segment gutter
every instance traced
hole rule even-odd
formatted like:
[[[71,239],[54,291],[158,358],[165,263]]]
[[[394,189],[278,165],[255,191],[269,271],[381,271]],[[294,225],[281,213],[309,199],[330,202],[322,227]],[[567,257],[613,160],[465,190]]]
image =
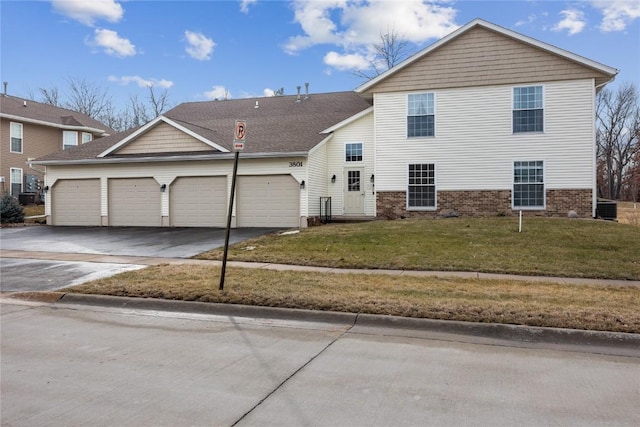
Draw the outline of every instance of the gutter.
[[[151,157],[101,158],[97,158],[73,160],[53,160],[31,161],[33,165],[49,165],[53,166],[62,165],[114,164],[123,163],[141,163],[191,161],[234,160],[235,153],[224,153],[222,154],[216,154],[202,155],[196,157],[192,155]],[[308,151],[300,151],[298,152],[251,153],[243,153],[241,159],[264,159],[288,157],[308,157]]]
[[[102,135],[107,136],[106,130],[84,126],[76,126],[59,124],[51,122],[27,118],[21,116],[17,116],[3,113],[0,113],[0,117],[12,120],[28,123],[35,124],[63,129],[70,130],[78,130],[104,134]]]

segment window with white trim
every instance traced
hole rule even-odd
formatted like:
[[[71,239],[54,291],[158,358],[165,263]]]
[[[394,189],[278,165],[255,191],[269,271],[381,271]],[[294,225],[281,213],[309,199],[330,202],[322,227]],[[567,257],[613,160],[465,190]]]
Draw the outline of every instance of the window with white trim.
[[[361,162],[363,159],[363,143],[346,143],[345,146],[345,158],[346,162]]]
[[[10,122],[10,152],[15,153],[23,153],[23,123]]]
[[[78,145],[78,133],[75,131],[63,131],[63,150],[65,150],[74,147]]]
[[[513,133],[536,132],[543,132],[544,113],[543,100],[543,91],[542,86],[528,86],[524,87],[513,87]]]
[[[16,196],[22,192],[23,180],[23,170],[19,168],[10,168],[10,187],[11,195]]]
[[[435,135],[435,101],[433,93],[419,93],[415,94],[408,94],[407,103],[407,137],[427,137]]]
[[[435,164],[408,164],[408,171],[407,206],[410,209],[435,209],[436,204]]]
[[[93,136],[92,134],[87,132],[83,132],[82,135],[82,142],[83,144],[88,142],[92,141]]]
[[[513,195],[513,205],[514,209],[543,209],[545,205],[544,165],[542,161],[515,161],[514,166]]]

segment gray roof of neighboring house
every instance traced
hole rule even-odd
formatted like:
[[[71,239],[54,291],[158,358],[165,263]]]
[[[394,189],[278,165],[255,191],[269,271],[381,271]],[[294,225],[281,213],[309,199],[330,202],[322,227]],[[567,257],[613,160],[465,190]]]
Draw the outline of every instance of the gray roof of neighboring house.
[[[0,117],[12,119],[24,119],[24,121],[63,129],[78,130],[83,130],[98,134],[107,134],[114,133],[114,131],[101,122],[81,113],[67,109],[26,99],[8,95],[0,95]]]
[[[182,103],[164,114],[164,117],[214,143],[232,151],[235,120],[245,120],[247,124],[246,141],[243,153],[294,153],[307,152],[327,137],[322,131],[370,107],[371,103],[353,91],[328,93],[301,94],[299,101],[297,95]],[[142,128],[138,128],[92,141],[74,148],[39,158],[38,162],[56,161],[54,162],[132,158],[153,158],[154,154],[127,155],[118,155],[117,150],[101,159],[96,157]],[[188,153],[160,153],[162,157],[215,155],[221,152],[213,150]]]

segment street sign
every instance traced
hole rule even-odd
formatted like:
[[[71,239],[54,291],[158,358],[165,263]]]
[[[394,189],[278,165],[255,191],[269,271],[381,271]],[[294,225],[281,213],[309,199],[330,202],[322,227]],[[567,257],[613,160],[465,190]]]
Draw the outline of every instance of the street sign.
[[[234,137],[234,151],[242,151],[244,148],[244,143],[246,139],[246,121],[242,120],[235,120]]]

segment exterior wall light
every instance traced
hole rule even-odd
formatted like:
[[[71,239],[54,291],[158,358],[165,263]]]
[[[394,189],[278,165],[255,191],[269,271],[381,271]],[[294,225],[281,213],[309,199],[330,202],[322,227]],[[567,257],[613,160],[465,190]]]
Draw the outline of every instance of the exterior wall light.
[[[300,188],[303,189],[305,189],[305,182],[303,179],[300,184]]]
[[[45,193],[49,191],[49,186],[45,186],[43,190],[44,190]]]
[[[162,184],[160,187],[160,191],[162,192],[166,192],[167,185],[166,184]]]
[[[373,183],[375,182],[375,177],[373,173],[370,178],[370,182]]]
[[[336,182],[336,175],[334,174],[331,178],[331,182],[334,183]]]

